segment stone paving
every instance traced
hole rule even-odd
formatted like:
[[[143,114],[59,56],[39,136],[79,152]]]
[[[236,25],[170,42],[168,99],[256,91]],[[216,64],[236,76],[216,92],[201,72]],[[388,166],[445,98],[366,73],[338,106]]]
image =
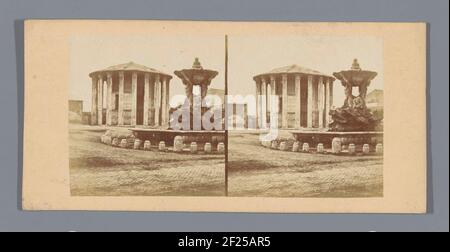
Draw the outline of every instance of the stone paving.
[[[70,138],[70,167],[71,193],[75,196],[223,196],[225,191],[224,184],[224,169],[225,164],[223,155],[206,155],[163,153],[156,151],[125,149],[105,145],[100,142],[100,137],[107,129],[100,127],[80,127],[72,126],[69,132]]]
[[[257,134],[241,133],[230,133],[229,141],[229,186],[228,190],[230,196],[267,197],[383,197],[383,157],[379,155],[357,156],[309,153],[303,153],[275,150],[261,146]],[[288,132],[282,132],[285,136],[289,136]]]

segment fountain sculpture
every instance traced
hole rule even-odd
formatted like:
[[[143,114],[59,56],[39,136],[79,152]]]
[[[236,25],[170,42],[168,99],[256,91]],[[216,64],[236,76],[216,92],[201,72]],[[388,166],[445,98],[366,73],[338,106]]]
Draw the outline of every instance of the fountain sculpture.
[[[327,131],[300,130],[291,132],[297,142],[308,143],[314,146],[324,146],[331,149],[333,153],[340,153],[344,146],[351,146],[352,152],[356,145],[360,150],[362,147],[364,153],[369,153],[368,150],[376,150],[380,154],[383,140],[382,118],[375,117],[367,107],[365,102],[368,87],[373,79],[377,76],[377,72],[362,70],[356,58],[350,70],[346,70],[334,73],[332,74],[341,82],[345,89],[345,100],[343,106],[339,108],[330,110],[331,122]],[[358,88],[359,94],[355,97],[352,92],[354,87]]]
[[[380,130],[381,125],[380,125],[382,118],[375,117],[368,109],[365,101],[368,87],[371,81],[377,76],[376,72],[362,70],[359,65],[357,59],[355,59],[350,70],[343,71],[332,73],[339,80],[340,80],[345,89],[345,97],[344,105],[340,108],[330,111],[330,115],[332,119],[330,125],[330,131],[342,132],[357,131],[373,131]],[[359,92],[359,96],[354,96],[352,92],[354,87],[358,87]]]
[[[202,120],[204,115],[210,108],[202,106],[203,102],[207,95],[209,86],[211,83],[212,79],[216,77],[218,73],[217,71],[207,69],[203,69],[200,62],[198,58],[195,58],[192,68],[179,70],[174,72],[175,75],[181,79],[185,87],[186,96],[189,102],[189,106],[187,108],[182,105],[176,109],[181,109],[188,110],[187,113],[189,113],[191,118],[189,128],[195,130],[204,130],[203,125],[200,120]],[[193,124],[196,119],[201,122],[197,125]],[[197,87],[199,91],[198,93],[193,92],[195,87]],[[172,118],[179,121],[181,118]]]
[[[200,122],[200,127],[192,122],[196,120],[204,120],[203,115],[212,108],[202,106],[203,100],[207,95],[209,86],[213,78],[217,76],[218,72],[213,70],[203,69],[197,57],[193,64],[192,68],[179,70],[174,72],[182,81],[185,86],[186,94],[186,99],[189,105],[187,107],[183,105],[177,108],[173,108],[169,111],[171,120],[170,126],[174,124],[174,120],[178,120],[182,119],[174,115],[176,110],[183,113],[183,111],[190,115],[189,122],[189,127],[177,129],[170,127],[163,129],[137,128],[130,128],[131,136],[124,136],[118,135],[109,130],[102,138],[102,142],[106,143],[113,142],[114,138],[122,138],[123,142],[122,147],[127,148],[150,150],[152,146],[156,146],[159,151],[168,151],[179,152],[188,151],[195,154],[199,150],[203,150],[203,153],[208,154],[213,152],[221,154],[225,152],[225,132],[222,127],[218,129],[206,130],[202,127],[203,123]],[[201,90],[197,93],[194,91],[195,86]],[[200,110],[200,114],[195,112]],[[221,119],[219,124],[223,124]]]

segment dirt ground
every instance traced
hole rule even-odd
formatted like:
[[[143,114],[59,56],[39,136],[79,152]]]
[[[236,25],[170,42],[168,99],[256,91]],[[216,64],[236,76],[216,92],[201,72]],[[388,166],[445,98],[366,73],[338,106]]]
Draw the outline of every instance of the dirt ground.
[[[202,155],[163,153],[156,151],[150,151],[123,149],[105,145],[100,142],[100,136],[107,130],[98,127],[84,126],[71,126],[69,131],[70,143],[70,175],[71,193],[75,196],[224,196],[225,186],[225,164],[223,155]]]
[[[71,193],[75,196],[224,196],[225,187],[225,160],[223,155],[200,155],[165,153],[116,148],[100,143],[100,137],[107,129],[96,127],[70,127],[70,167]],[[229,196],[263,197],[383,197],[383,161],[381,156],[339,156],[328,154],[310,154],[275,151],[261,146],[257,134],[231,132],[229,138]]]
[[[274,197],[383,197],[383,160],[381,156],[339,156],[328,154],[316,154],[284,152],[265,148],[260,145],[257,134],[241,133],[229,133],[229,196],[246,196],[251,197],[255,196]]]

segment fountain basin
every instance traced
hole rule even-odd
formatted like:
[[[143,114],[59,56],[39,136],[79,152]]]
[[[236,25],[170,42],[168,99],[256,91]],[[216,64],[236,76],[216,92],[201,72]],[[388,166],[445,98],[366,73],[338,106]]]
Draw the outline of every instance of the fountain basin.
[[[340,138],[342,145],[347,145],[351,144],[360,145],[368,144],[371,146],[375,146],[380,143],[383,144],[383,132],[373,131],[341,132],[315,131],[298,131],[291,131],[291,133],[297,142],[308,143],[311,145],[315,146],[321,142],[325,148],[331,148],[332,142],[334,138]]]
[[[197,131],[170,130],[148,129],[142,129],[134,128],[129,130],[131,131],[135,138],[139,139],[142,141],[148,140],[153,143],[158,143],[163,141],[169,146],[173,146],[175,137],[179,136],[182,137],[184,144],[189,144],[193,142],[197,143],[199,146],[203,146],[207,143],[211,144],[213,148],[216,148],[219,143],[225,143],[225,131],[209,131],[205,130]]]

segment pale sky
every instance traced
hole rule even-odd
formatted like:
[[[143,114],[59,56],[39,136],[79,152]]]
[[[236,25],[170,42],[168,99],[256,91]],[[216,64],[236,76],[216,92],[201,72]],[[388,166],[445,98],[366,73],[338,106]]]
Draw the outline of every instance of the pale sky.
[[[173,77],[170,83],[170,95],[185,95],[184,86],[179,78],[174,75],[173,71],[187,68],[191,68],[195,58],[198,57],[203,67],[204,68],[218,71],[219,73],[213,80],[211,84],[211,88],[215,88],[224,89],[224,36],[193,37],[187,36],[167,36],[156,34],[152,36],[120,37],[74,37],[71,41],[71,57],[70,90],[69,99],[82,100],[84,101],[83,105],[84,111],[90,111],[91,107],[91,80],[88,73],[115,65],[126,63],[132,61],[138,64],[153,68],[171,75]]]
[[[239,36],[229,37],[229,94],[255,94],[255,87],[254,76],[263,73],[268,72],[273,69],[295,64],[315,70],[330,75],[334,72],[338,72],[342,70],[349,70],[352,64],[354,58],[357,58],[362,69],[374,71],[378,72],[378,76],[373,80],[369,88],[368,93],[374,89],[383,89],[383,55],[382,40],[374,37],[348,36],[292,36],[274,37],[269,34],[265,37],[255,36]],[[334,81],[334,105],[338,106],[342,105],[345,97],[343,88],[340,81]]]
[[[69,99],[84,100],[84,111],[90,111],[91,103],[91,82],[88,73],[114,65],[126,63],[132,61],[161,71],[172,75],[170,95],[184,94],[184,87],[180,79],[172,73],[176,70],[191,67],[195,57],[199,57],[202,67],[215,70],[219,72],[218,76],[212,81],[212,88],[224,89],[224,36],[209,36],[205,37],[193,36],[174,36],[157,34],[145,36],[125,37],[104,36],[100,37],[75,37],[71,39],[71,57],[70,90]],[[309,68],[331,75],[333,72],[350,69],[353,59],[357,58],[362,69],[378,72],[378,76],[372,81],[369,92],[374,89],[383,89],[383,55],[382,40],[374,37],[348,36],[292,36],[274,37],[269,34],[265,37],[257,36],[229,36],[229,94],[237,95],[255,94],[255,84],[252,76],[277,68],[294,64]],[[344,91],[339,81],[336,81],[334,87],[334,104],[338,106],[342,105],[344,98]]]

